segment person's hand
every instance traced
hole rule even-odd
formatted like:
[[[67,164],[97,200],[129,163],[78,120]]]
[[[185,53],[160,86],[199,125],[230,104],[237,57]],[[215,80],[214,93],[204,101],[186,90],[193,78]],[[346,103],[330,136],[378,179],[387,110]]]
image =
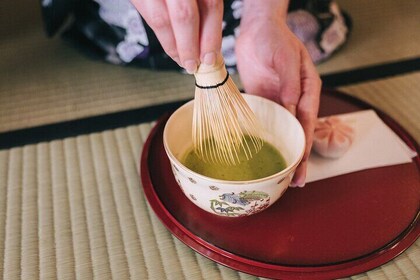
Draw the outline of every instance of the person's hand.
[[[240,33],[236,43],[236,53],[238,70],[246,92],[259,95],[280,103],[298,118],[304,129],[306,137],[306,150],[302,161],[296,171],[290,186],[304,186],[306,176],[307,160],[309,156],[313,140],[313,135],[318,112],[321,85],[321,81],[309,55],[304,46],[288,28],[282,16],[277,13],[274,17],[266,16],[259,16],[249,19],[245,13],[241,22]]]
[[[153,30],[166,53],[182,67],[186,69],[188,73],[193,74],[201,62],[212,66],[215,63],[217,54],[219,54],[221,49],[223,10],[223,0],[130,0],[148,24]]]

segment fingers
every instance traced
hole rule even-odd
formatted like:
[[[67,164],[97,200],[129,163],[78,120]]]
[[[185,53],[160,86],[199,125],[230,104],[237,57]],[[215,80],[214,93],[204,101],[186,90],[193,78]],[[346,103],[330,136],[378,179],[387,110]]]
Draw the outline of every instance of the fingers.
[[[201,62],[206,64],[211,65],[215,64],[217,55],[220,53],[222,38],[223,5],[223,2],[219,0],[198,0],[199,11],[200,15],[200,58]]]
[[[172,0],[166,0],[168,10],[174,36],[176,42],[176,46],[181,63],[188,73],[193,74],[196,70],[199,64],[199,25],[200,23],[198,6],[195,0],[186,0],[182,1]]]
[[[181,66],[182,66],[177,49],[177,47],[168,11],[165,0],[132,0],[133,4],[140,13],[144,19],[152,29],[157,37],[163,48],[166,53],[175,61]]]
[[[215,63],[217,55],[220,53],[222,37],[223,0],[131,0],[134,5],[152,29],[156,35],[166,53],[181,66],[185,68],[189,74],[193,74],[201,62],[211,65]]]
[[[275,58],[279,61],[274,62],[275,69],[279,76],[280,82],[279,80],[280,87],[278,91],[282,93],[277,97],[279,98],[278,102],[286,108],[291,113],[296,116],[297,108],[300,98],[301,94],[300,67],[299,63],[296,63],[296,56],[293,56],[281,54],[275,54]],[[278,51],[282,51],[280,48]]]
[[[307,170],[307,161],[305,160],[306,161],[302,161],[296,169],[292,181],[290,185],[290,187],[304,187],[305,183],[306,174]],[[303,181],[299,181],[302,180],[299,178],[303,178]],[[295,181],[296,179],[297,181],[297,182]]]
[[[314,130],[316,123],[319,105],[321,86],[321,81],[314,65],[306,49],[302,49],[301,54],[302,61],[301,64],[301,71],[300,75],[301,79],[301,87],[302,89],[296,116],[302,125],[305,132],[306,148],[302,161],[299,167],[296,171],[295,175],[290,186],[302,186],[305,184],[306,174],[306,166],[312,146]]]

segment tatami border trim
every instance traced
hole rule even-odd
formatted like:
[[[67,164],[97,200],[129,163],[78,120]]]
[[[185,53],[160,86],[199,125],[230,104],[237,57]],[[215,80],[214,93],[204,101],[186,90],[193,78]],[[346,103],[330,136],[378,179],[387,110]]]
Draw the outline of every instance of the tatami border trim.
[[[114,129],[151,121],[155,120],[164,113],[169,112],[177,108],[189,100],[180,100],[182,101],[173,102],[136,109],[123,111],[96,116],[33,127],[10,131],[0,133],[0,150],[32,144],[51,141],[71,137]],[[400,60],[400,61],[360,68],[352,70],[328,74],[321,76],[324,87],[331,88],[391,77],[408,73],[420,70],[420,58]]]

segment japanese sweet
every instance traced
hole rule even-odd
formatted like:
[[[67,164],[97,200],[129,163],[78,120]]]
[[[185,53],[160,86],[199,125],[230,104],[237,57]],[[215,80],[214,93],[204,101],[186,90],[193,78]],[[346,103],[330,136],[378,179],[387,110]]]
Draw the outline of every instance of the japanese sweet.
[[[342,156],[347,152],[351,145],[353,141],[354,137],[354,130],[350,125],[339,118],[340,117],[333,116],[318,120],[315,128],[313,144],[313,149],[319,154],[324,157],[331,158],[338,158]]]

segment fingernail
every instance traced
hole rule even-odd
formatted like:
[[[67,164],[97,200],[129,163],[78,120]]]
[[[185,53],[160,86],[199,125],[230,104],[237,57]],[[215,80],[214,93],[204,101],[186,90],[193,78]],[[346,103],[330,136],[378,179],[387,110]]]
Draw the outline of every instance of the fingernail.
[[[197,62],[193,60],[188,60],[184,62],[184,67],[186,71],[190,74],[194,74],[197,69]]]
[[[295,183],[291,182],[290,181],[289,187],[293,188],[298,187]]]
[[[204,64],[211,66],[215,64],[216,62],[216,53],[214,52],[209,52],[205,54],[203,60]]]
[[[181,66],[180,60],[179,57],[174,57],[173,59],[177,64]]]
[[[305,186],[305,182],[301,183],[291,182],[289,186],[289,187],[296,188],[294,187],[299,187],[301,188]]]

